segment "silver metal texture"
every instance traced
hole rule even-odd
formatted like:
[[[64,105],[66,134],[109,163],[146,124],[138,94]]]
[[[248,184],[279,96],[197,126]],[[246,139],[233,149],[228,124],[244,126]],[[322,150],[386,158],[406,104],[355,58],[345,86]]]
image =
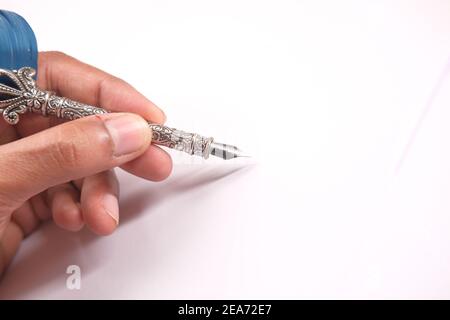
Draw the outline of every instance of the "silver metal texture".
[[[57,96],[52,92],[39,89],[34,80],[35,70],[29,67],[25,67],[18,70],[11,70],[0,69],[0,78],[4,84],[0,83],[0,111],[5,121],[12,125],[17,124],[20,119],[20,115],[29,112],[40,114],[44,116],[53,116],[67,120],[73,120],[92,115],[109,113],[105,109],[85,104],[66,98]],[[152,142],[166,147],[185,152],[191,155],[202,156],[205,160],[211,154],[225,160],[232,159],[243,155],[241,151],[236,147],[229,145],[217,143],[213,143],[213,138],[209,137],[204,137],[198,134],[186,132],[157,124],[149,123],[149,126],[152,130]]]

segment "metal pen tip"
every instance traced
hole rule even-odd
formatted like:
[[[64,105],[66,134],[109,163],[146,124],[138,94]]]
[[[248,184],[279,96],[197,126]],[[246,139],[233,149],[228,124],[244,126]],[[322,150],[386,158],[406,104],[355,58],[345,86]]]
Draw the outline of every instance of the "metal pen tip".
[[[211,155],[227,160],[233,159],[241,157],[251,157],[251,156],[245,153],[240,149],[235,146],[216,142],[212,142],[211,144],[210,151],[210,155]]]

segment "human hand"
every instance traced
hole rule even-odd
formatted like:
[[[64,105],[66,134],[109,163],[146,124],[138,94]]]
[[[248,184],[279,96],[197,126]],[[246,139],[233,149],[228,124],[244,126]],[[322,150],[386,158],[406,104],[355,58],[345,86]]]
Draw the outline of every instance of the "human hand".
[[[115,113],[92,116],[64,123],[60,119],[44,117],[29,113],[22,115],[19,123],[14,127],[0,120],[0,220],[0,275],[16,252],[23,238],[38,228],[41,222],[51,218],[62,228],[72,231],[79,231],[85,224],[96,234],[107,235],[114,231],[119,221],[119,209],[118,205],[119,185],[113,169],[118,166],[138,176],[155,181],[161,180],[169,176],[172,166],[170,156],[164,151],[151,143],[151,133],[146,121],[162,123],[166,120],[163,112],[124,81],[58,52],[45,52],[39,54],[37,83],[40,88],[53,91],[62,96],[88,104],[102,107]]]

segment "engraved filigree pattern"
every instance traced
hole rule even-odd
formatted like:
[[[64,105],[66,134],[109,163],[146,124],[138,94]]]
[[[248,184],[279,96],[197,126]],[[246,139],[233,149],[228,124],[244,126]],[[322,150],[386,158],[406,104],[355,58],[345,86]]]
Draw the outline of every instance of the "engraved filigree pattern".
[[[213,138],[207,138],[194,133],[190,133],[175,129],[155,124],[148,124],[152,130],[152,140],[158,144],[174,149],[188,153],[188,154],[201,156],[206,159],[207,159],[210,153],[210,148]]]
[[[73,120],[84,117],[96,114],[103,114],[108,112],[104,109],[80,103],[66,98],[55,96],[54,95],[49,97],[48,102],[46,106],[45,113],[46,116],[56,116],[56,117],[68,120]]]
[[[49,115],[68,120],[72,120],[91,115],[107,113],[104,109],[84,104],[65,98],[57,96],[50,92],[42,90],[37,87],[33,78],[35,74],[35,70],[28,67],[17,70],[10,71],[8,70],[0,69],[0,76],[7,77],[11,85],[0,84],[0,112],[2,112],[3,118],[10,124],[17,124],[19,120],[19,115],[28,112],[38,113],[47,116]]]

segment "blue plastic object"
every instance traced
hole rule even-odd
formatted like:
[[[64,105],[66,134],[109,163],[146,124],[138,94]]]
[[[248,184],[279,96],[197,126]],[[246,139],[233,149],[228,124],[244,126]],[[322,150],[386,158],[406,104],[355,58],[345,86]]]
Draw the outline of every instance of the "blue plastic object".
[[[0,68],[14,70],[26,66],[34,67],[37,71],[37,55],[38,55],[36,38],[33,31],[25,19],[16,13],[4,10],[0,10]]]

